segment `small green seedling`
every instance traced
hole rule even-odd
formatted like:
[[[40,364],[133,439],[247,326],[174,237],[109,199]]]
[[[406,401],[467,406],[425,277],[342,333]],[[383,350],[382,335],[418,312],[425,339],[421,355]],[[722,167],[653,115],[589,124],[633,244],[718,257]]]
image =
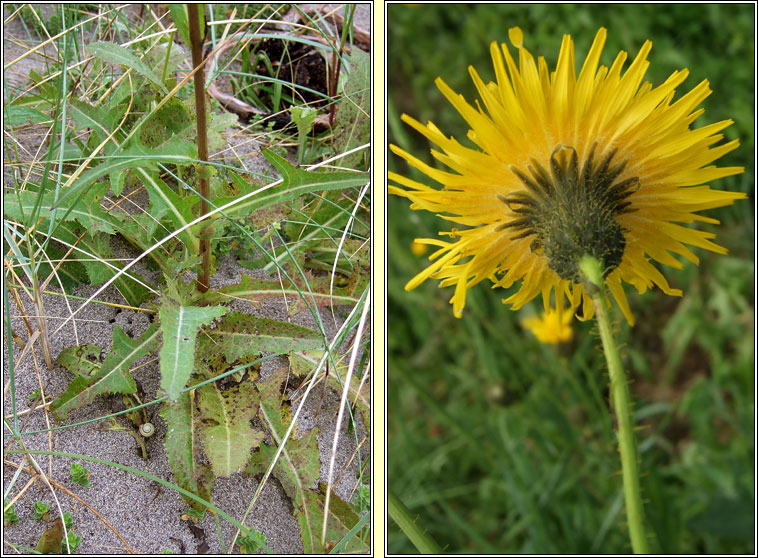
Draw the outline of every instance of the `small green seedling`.
[[[70,470],[70,474],[73,482],[81,485],[87,487],[89,486],[89,479],[90,475],[88,469],[77,463],[72,463]]]
[[[3,516],[3,522],[4,526],[9,526],[7,525],[18,523],[19,519],[16,513],[15,509],[15,505],[9,505],[8,500],[4,501]]]
[[[38,520],[42,519],[47,520],[48,518],[48,513],[50,508],[50,504],[40,501],[36,501],[34,504],[34,513],[33,517]]]
[[[266,542],[266,536],[256,530],[252,530],[252,536],[248,536],[246,535],[241,537],[238,542],[241,554],[255,554]]]
[[[74,553],[82,539],[82,537],[77,535],[73,532],[73,519],[71,516],[71,512],[68,511],[63,513],[63,521],[66,526],[68,546],[70,549],[71,553]],[[61,554],[68,554],[66,542],[62,540],[61,547]]]
[[[72,554],[73,554],[81,541],[82,537],[77,535],[72,531],[69,530],[67,535],[68,545]],[[68,554],[67,547],[66,543],[64,541],[61,546],[61,554]]]
[[[34,391],[28,396],[28,400],[31,402],[40,397],[40,390],[38,389]]]

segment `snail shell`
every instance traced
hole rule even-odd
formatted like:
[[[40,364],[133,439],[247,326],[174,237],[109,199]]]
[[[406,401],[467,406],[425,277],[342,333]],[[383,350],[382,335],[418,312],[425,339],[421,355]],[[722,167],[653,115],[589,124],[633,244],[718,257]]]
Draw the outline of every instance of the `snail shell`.
[[[147,423],[142,424],[139,429],[140,434],[144,437],[149,437],[153,435],[155,431],[155,429],[152,423],[147,422]]]

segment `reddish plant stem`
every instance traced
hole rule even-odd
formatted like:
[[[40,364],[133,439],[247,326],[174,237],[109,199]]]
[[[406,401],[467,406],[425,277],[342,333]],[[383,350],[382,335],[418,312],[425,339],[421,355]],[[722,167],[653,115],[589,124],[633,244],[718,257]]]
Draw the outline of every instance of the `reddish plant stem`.
[[[332,74],[330,77],[329,89],[328,93],[332,100],[329,109],[329,127],[333,126],[336,113],[336,104],[334,100],[337,94],[337,90],[341,65],[342,57],[344,50],[344,45],[343,36],[340,34],[339,43],[340,41],[339,52],[332,50]],[[338,30],[340,26],[337,26],[335,21],[335,26]]]
[[[206,111],[205,98],[204,67],[195,72],[194,81],[197,127],[197,140],[199,164],[204,166],[208,161]],[[200,29],[197,4],[187,4],[189,29],[193,68],[203,65],[203,42]],[[197,281],[198,289],[202,292],[207,292],[209,285],[210,253],[210,238],[205,234],[201,234],[199,242],[199,250],[202,257],[202,268]],[[201,197],[201,203],[200,212],[201,216],[209,213],[209,206],[207,200],[209,196],[209,186],[207,178],[201,177],[199,172],[199,189]]]

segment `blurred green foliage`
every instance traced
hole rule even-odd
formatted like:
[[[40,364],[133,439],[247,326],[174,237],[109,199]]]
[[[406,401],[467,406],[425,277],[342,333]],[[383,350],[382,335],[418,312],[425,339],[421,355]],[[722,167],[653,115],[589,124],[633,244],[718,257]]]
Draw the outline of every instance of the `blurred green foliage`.
[[[685,290],[681,299],[654,290],[641,295],[626,287],[637,325],[630,329],[617,312],[617,331],[634,398],[649,536],[655,553],[754,553],[754,213],[754,32],[753,5],[391,5],[387,8],[389,140],[434,166],[427,141],[398,120],[402,113],[437,124],[445,134],[463,138],[468,126],[433,84],[438,75],[472,103],[477,97],[466,67],[473,65],[486,82],[494,78],[488,47],[491,41],[508,42],[507,28],[521,26],[526,47],[555,66],[563,34],[572,35],[578,71],[599,26],[609,29],[601,63],[609,65],[621,49],[632,59],[647,38],[654,42],[646,79],[657,85],[677,69],[688,68],[691,74],[678,90],[677,98],[706,78],[713,90],[695,127],[730,118],[736,122],[724,132],[727,140],[739,137],[742,147],[717,161],[718,166],[742,165],[746,173],[714,182],[714,188],[748,192],[750,199],[706,214],[722,220],[720,226],[706,225],[730,251],[728,257],[698,250],[699,267],[686,262],[682,269],[661,268],[672,286]],[[557,349],[541,344],[519,324],[524,316],[541,311],[541,299],[514,313],[500,302],[512,292],[480,284],[469,291],[463,319],[452,318],[452,288],[439,289],[432,279],[409,293],[402,287],[429,263],[409,250],[413,237],[433,238],[450,225],[432,214],[409,210],[407,201],[390,195],[388,202],[388,486],[418,518],[419,525],[450,553],[629,553],[618,455],[608,399],[605,364],[593,323],[576,323],[573,344]],[[389,522],[389,553],[412,553],[416,550],[393,523]],[[427,184],[432,182],[390,153],[388,168]]]

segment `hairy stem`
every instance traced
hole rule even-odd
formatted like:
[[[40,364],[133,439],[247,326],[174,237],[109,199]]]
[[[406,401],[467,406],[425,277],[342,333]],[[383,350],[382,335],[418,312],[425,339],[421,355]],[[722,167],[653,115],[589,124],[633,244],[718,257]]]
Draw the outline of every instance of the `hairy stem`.
[[[206,111],[205,98],[204,67],[195,72],[194,81],[197,121],[197,133],[198,157],[201,165],[208,162]],[[203,41],[199,21],[198,4],[187,4],[192,57],[192,62],[194,69],[203,64]],[[207,292],[209,285],[210,253],[210,239],[205,235],[199,239],[199,247],[202,258],[202,268],[197,280],[198,288],[201,292]],[[208,179],[199,172],[199,189],[201,197],[201,217],[209,212],[208,200],[209,196],[209,186]]]
[[[617,419],[617,434],[622,465],[623,485],[629,534],[634,554],[649,554],[649,548],[644,525],[644,514],[640,486],[637,453],[631,407],[631,399],[619,352],[611,330],[610,318],[605,305],[603,270],[601,263],[593,257],[585,255],[578,265],[585,279],[585,287],[593,300],[596,316],[610,377],[610,386],[612,405]]]
[[[412,517],[410,512],[396,495],[388,490],[388,511],[389,515],[397,524],[421,554],[427,554],[442,555],[442,548],[425,532],[416,524]]]

